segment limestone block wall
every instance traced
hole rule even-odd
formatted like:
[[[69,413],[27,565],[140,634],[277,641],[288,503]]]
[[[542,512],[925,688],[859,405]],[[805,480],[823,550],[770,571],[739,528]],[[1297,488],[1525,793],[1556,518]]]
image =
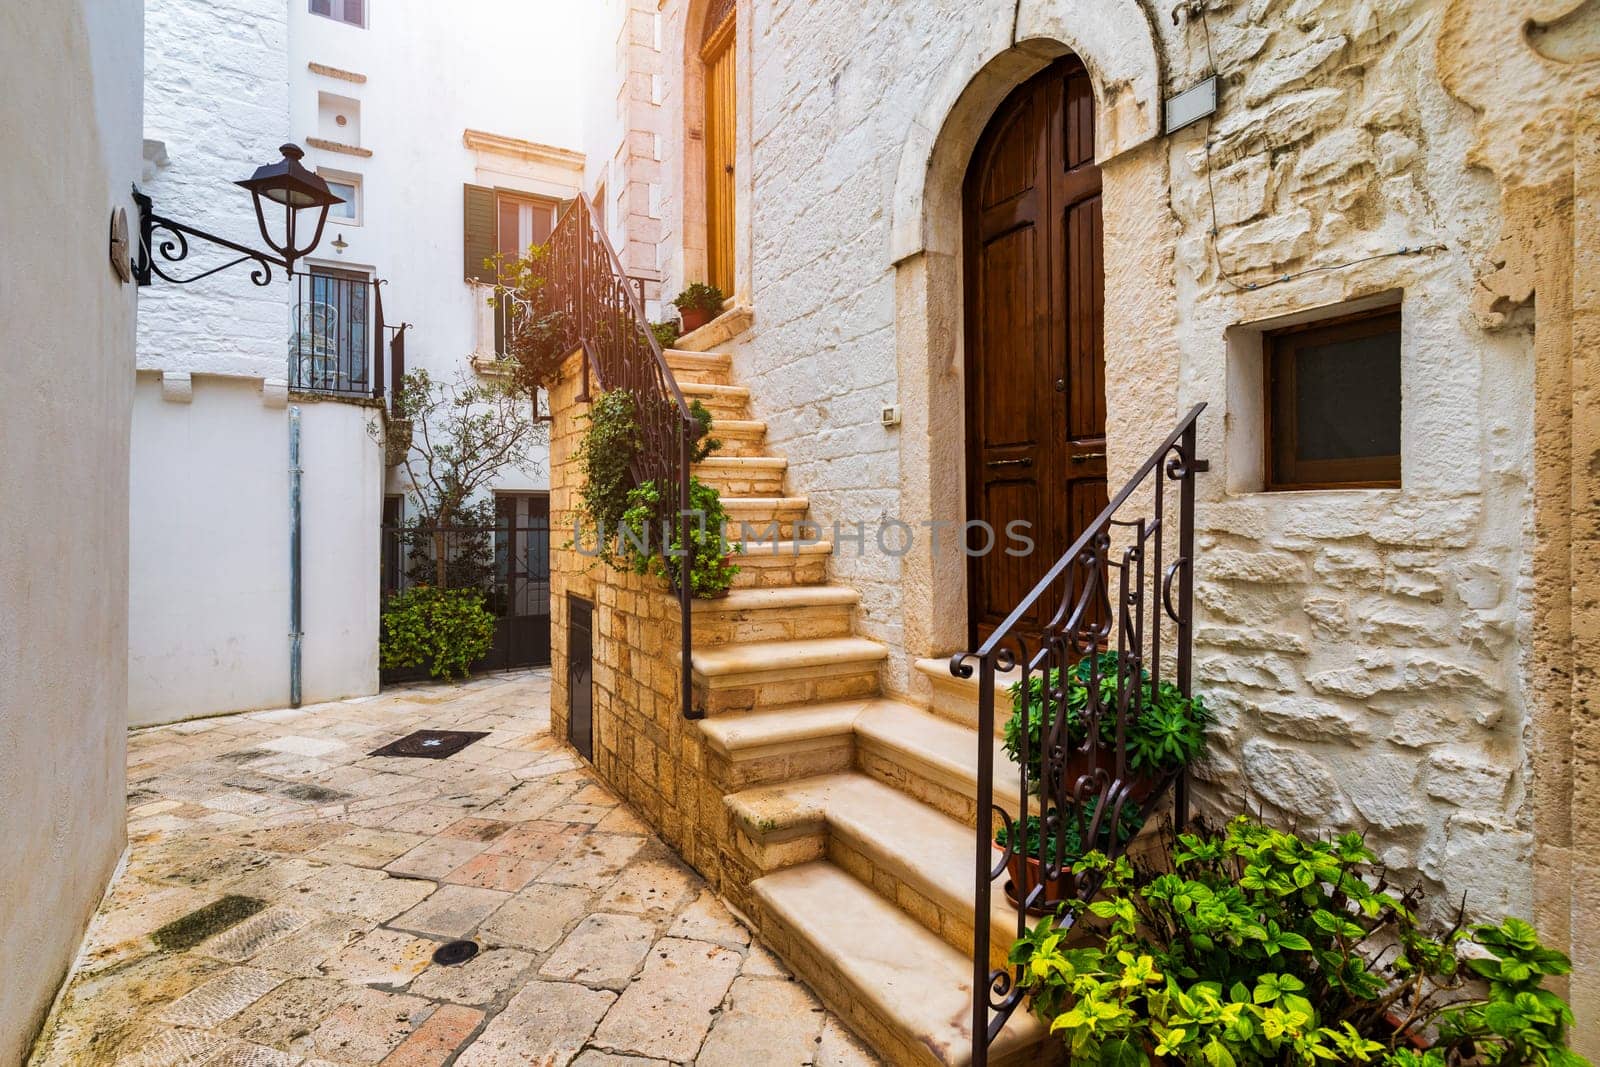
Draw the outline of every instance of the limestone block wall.
[[[1475,112],[1447,91],[1436,57],[1450,18],[1444,0],[1210,0],[1201,6],[1071,4],[742,1],[739,5],[745,173],[738,249],[755,325],[734,344],[733,372],[789,465],[789,491],[807,494],[822,524],[914,513],[911,487],[925,485],[935,513],[962,514],[959,196],[961,161],[930,164],[922,216],[898,219],[895,194],[908,144],[952,136],[924,111],[964,69],[997,101],[996,77],[1019,81],[1068,41],[1150,40],[1163,94],[1186,88],[1214,70],[1221,78],[1220,112],[1185,131],[1141,143],[1124,132],[1154,119],[1127,83],[1097,85],[1103,114],[1114,96],[1116,136],[1101,151],[1105,185],[1108,442],[1112,485],[1119,484],[1184,409],[1203,400],[1202,451],[1213,467],[1201,480],[1196,678],[1222,716],[1203,794],[1217,810],[1252,806],[1310,829],[1360,827],[1388,860],[1487,911],[1531,913],[1527,679],[1533,343],[1527,318],[1489,332],[1472,312],[1480,271],[1502,231],[1498,187],[1474,154]],[[1261,492],[1260,334],[1263,327],[1353,301],[1399,302],[1403,316],[1403,488],[1283,494]],[[909,693],[909,659],[952,651],[950,629],[927,586],[960,582],[959,570],[839,546],[831,576],[861,590],[860,632],[895,646],[885,685]],[[702,10],[693,2],[663,6],[665,169],[660,255],[670,292],[697,269],[693,50]],[[879,407],[901,401],[930,413],[920,440],[879,426]],[[904,255],[894,229],[908,222],[927,239]],[[1480,69],[1516,35],[1477,41]],[[1110,69],[1114,57],[1086,54],[1091,71]],[[1074,25],[1098,17],[1121,19],[1115,28]]]
[[[571,693],[567,666],[571,647],[570,608],[572,597],[592,604],[593,766],[690,865],[739,906],[747,906],[746,888],[755,874],[737,855],[724,802],[731,772],[706,750],[702,735],[681,713],[678,602],[659,580],[613,570],[574,548],[574,514],[582,476],[573,457],[581,441],[588,405],[576,400],[582,385],[575,356],[551,390],[551,488],[552,732],[559,737],[568,737]]]

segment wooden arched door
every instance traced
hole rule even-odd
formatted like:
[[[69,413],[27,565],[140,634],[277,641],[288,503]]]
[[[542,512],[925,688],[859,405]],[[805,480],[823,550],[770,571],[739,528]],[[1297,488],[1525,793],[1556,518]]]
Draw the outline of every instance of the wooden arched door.
[[[965,307],[968,515],[996,531],[995,550],[971,558],[969,566],[970,629],[975,642],[987,638],[1107,503],[1105,442],[1101,177],[1094,160],[1094,96],[1082,63],[1070,55],[1056,62],[1013,92],[998,109],[974,151],[964,186]],[[1007,555],[1006,526],[1023,521],[1035,546],[1028,556]],[[1053,598],[1023,623],[1025,632],[1043,629],[1060,600]],[[975,534],[968,544],[984,547]]]
[[[736,37],[736,3],[727,0],[710,5],[700,57],[704,68],[704,122],[707,282],[720,288],[726,297],[734,294],[735,157],[737,140]]]

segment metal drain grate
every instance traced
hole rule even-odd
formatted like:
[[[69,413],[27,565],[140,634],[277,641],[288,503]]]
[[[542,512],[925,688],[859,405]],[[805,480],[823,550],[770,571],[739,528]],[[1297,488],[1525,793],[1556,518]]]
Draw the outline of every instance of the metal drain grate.
[[[401,738],[370,753],[371,756],[443,759],[455,754],[470,744],[488,735],[484,732],[421,730]]]

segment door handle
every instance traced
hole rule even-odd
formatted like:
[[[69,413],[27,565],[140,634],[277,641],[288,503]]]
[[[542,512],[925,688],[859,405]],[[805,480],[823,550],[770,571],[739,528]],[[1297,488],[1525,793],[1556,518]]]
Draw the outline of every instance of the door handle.
[[[1085,463],[1097,459],[1104,459],[1107,454],[1103,451],[1098,452],[1082,453],[1072,455],[1070,458],[1071,462],[1078,463]]]
[[[993,460],[987,462],[987,466],[992,468],[997,467],[1012,466],[1031,467],[1033,463],[1033,459],[1024,457],[1024,458]]]

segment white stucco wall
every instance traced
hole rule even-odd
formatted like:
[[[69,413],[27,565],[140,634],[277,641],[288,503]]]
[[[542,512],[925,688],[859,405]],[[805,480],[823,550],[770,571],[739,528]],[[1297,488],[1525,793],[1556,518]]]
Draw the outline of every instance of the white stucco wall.
[[[0,7],[0,136],[11,148],[0,161],[0,313],[4,383],[0,394],[0,709],[0,813],[0,954],[13,963],[0,983],[0,1063],[19,1063],[70,964],[123,846],[124,732],[126,719],[128,406],[133,374],[136,289],[115,279],[107,258],[108,217],[118,205],[131,212],[130,185],[140,176],[140,0],[17,0]]]
[[[906,173],[945,132],[933,104],[957,105],[972,72],[1006,63],[1019,81],[1043,46],[1083,42],[1102,108],[1117,110],[1118,145],[1104,143],[1108,449],[1114,488],[1192,402],[1207,401],[1201,445],[1213,468],[1201,481],[1196,683],[1223,713],[1205,775],[1212,804],[1234,810],[1253,805],[1308,829],[1362,827],[1389,862],[1468,896],[1481,912],[1531,912],[1521,656],[1530,624],[1526,598],[1531,342],[1525,331],[1486,332],[1471,318],[1475,265],[1491,252],[1501,223],[1489,174],[1468,164],[1473,114],[1446,93],[1433,66],[1445,8],[1439,0],[1208,3],[1207,21],[1144,2],[1082,9],[1042,0],[924,3],[743,0],[739,7],[747,183],[738,242],[756,325],[734,344],[734,369],[775,452],[789,458],[789,491],[807,495],[821,523],[916,513],[906,487],[922,480],[961,515],[959,196],[952,216],[900,219]],[[1403,489],[1259,493],[1260,417],[1248,401],[1250,324],[1396,289],[1404,302]],[[889,687],[915,692],[911,659],[955,650],[908,607],[907,595],[930,580],[888,556],[842,544],[830,564],[832,576],[862,591],[858,629],[893,646]],[[682,192],[700,156],[681,87],[695,3],[666,4],[666,186],[661,254],[671,291],[691,278]],[[1168,94],[1198,82],[1213,58],[1224,83],[1219,115],[1168,138],[1124,137],[1151,116],[1138,102],[1150,69]],[[920,442],[877,425],[878,408],[907,396],[945,411]],[[1155,49],[1154,63],[1117,76],[1130,26]],[[937,160],[928,181],[959,182],[965,160]],[[1425,254],[1361,261],[1388,251],[1438,244]],[[907,331],[926,331],[914,360],[903,347]],[[919,230],[943,235],[919,251]]]
[[[133,400],[129,706],[133,726],[229,711],[287,706],[290,694],[289,407],[264,403],[259,381],[228,377],[197,376],[188,404],[163,399],[159,376],[141,372]],[[296,399],[289,405],[301,411],[303,703],[376,692],[382,449],[367,433],[375,410],[357,405]]]
[[[291,139],[303,144],[318,133],[318,93],[334,93],[360,104],[359,146],[369,157],[308,146],[306,164],[361,176],[363,205],[359,226],[333,222],[312,263],[371,272],[387,281],[382,293],[386,321],[412,323],[405,342],[408,369],[426,368],[435,379],[453,380],[480,346],[481,323],[489,322],[492,350],[492,320],[482,314],[487,291],[464,284],[462,273],[462,185],[468,183],[566,198],[576,195],[582,174],[562,174],[548,166],[469,149],[462,137],[470,129],[576,151],[582,149],[581,73],[587,56],[583,6],[550,0],[482,5],[443,5],[419,0],[372,5],[367,27],[357,28],[311,14],[303,1],[289,4],[287,107]],[[507,469],[493,484],[498,490],[545,490],[548,486],[547,452],[541,448],[526,470]],[[360,83],[315,72],[311,63],[362,76]],[[341,254],[331,247],[336,235],[349,244]],[[390,482],[390,492],[404,488],[397,474]]]

